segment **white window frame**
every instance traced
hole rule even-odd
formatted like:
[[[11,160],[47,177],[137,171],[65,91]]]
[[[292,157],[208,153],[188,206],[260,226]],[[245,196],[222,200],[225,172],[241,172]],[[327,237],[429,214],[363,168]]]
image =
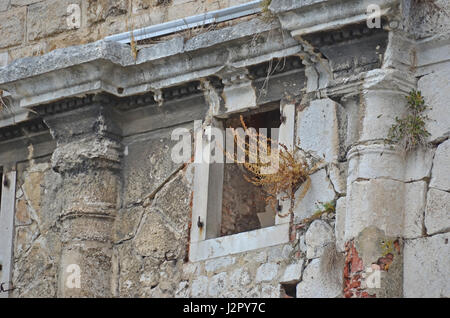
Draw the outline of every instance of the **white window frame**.
[[[195,165],[192,219],[190,237],[189,259],[193,262],[249,251],[281,244],[288,243],[290,239],[289,235],[290,219],[289,211],[291,203],[290,199],[280,202],[281,208],[280,214],[285,217],[276,216],[275,225],[242,233],[219,237],[221,224],[224,164],[213,163],[209,164],[195,160]],[[279,143],[285,144],[288,149],[293,149],[294,145],[295,113],[295,104],[285,104],[280,106],[280,112],[283,119],[279,129]],[[202,137],[203,147],[211,147],[210,143]],[[203,154],[196,150],[194,159],[202,158]],[[218,122],[214,121],[215,127],[223,129]],[[203,226],[198,226],[199,219]]]
[[[16,173],[16,171],[3,171],[3,176],[0,187],[1,191],[0,222],[0,264],[2,264],[2,274],[0,278],[0,283],[5,283],[3,288],[10,289],[10,285],[12,277],[13,243],[15,208]],[[0,292],[0,298],[8,298],[10,292]],[[8,186],[5,186],[5,179],[7,182]]]

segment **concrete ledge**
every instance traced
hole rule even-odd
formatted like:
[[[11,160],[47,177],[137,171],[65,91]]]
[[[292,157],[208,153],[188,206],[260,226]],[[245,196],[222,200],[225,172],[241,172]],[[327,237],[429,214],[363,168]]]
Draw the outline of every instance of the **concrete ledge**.
[[[282,224],[247,232],[240,233],[233,235],[191,243],[190,247],[189,256],[190,261],[194,262],[228,255],[235,254],[281,244],[289,242],[289,223]]]

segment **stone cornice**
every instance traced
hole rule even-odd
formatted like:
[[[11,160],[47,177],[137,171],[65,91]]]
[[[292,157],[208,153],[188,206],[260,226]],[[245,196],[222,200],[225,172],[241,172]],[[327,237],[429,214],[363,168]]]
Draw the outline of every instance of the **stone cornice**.
[[[187,40],[181,37],[176,37],[170,40],[140,49],[137,60],[133,59],[129,45],[103,41],[56,50],[42,56],[22,59],[16,61],[0,70],[0,88],[10,93],[14,104],[20,107],[29,107],[54,101],[63,98],[99,92],[105,92],[118,96],[128,96],[150,92],[157,92],[164,88],[174,86],[216,74],[226,66],[245,67],[267,61],[273,58],[292,55],[300,51],[301,47],[294,39],[282,34],[277,23],[264,23],[257,18],[231,27],[204,33]]]
[[[382,16],[387,16],[394,13],[395,9],[399,4],[400,0],[299,0],[273,0],[269,8],[272,12],[278,16],[284,30],[289,30],[294,37],[340,28],[350,24],[360,23],[367,20],[367,7],[370,5],[377,5],[380,7]]]
[[[321,95],[333,98],[341,98],[345,100],[347,98],[358,95],[366,91],[373,90],[381,90],[385,91],[390,90],[402,93],[406,95],[413,89],[416,87],[416,78],[414,78],[412,74],[394,69],[377,69],[352,76],[331,81],[328,87],[321,91]]]

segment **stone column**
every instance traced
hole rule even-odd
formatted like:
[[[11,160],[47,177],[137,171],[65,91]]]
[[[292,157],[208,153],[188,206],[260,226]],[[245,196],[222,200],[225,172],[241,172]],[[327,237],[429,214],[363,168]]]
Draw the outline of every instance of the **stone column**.
[[[350,117],[357,122],[350,125],[357,131],[352,133],[356,138],[347,155],[349,166],[347,184],[347,196],[345,222],[345,249],[346,257],[344,271],[344,297],[403,297],[402,284],[403,266],[402,243],[405,197],[405,154],[402,148],[386,142],[390,128],[395,122],[396,117],[402,117],[405,111],[406,101],[405,97],[414,86],[414,80],[409,74],[390,69],[380,69],[368,72],[362,86],[358,89],[359,101],[358,114]]]
[[[60,103],[46,108],[45,120],[57,142],[57,146],[52,157],[52,168],[61,175],[63,180],[63,207],[60,217],[63,248],[60,262],[58,297],[111,297],[112,226],[116,215],[118,200],[118,190],[121,147],[120,140],[120,131],[113,119],[111,102],[104,94]]]

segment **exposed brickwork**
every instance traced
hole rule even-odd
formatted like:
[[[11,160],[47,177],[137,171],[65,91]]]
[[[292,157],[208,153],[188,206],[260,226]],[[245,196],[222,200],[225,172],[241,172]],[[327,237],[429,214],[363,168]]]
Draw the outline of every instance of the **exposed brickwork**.
[[[377,296],[375,295],[371,295],[365,291],[361,287],[361,283],[362,275],[364,271],[363,260],[359,256],[353,241],[351,241],[346,243],[345,251],[346,255],[345,259],[344,272],[344,298],[372,298]]]

